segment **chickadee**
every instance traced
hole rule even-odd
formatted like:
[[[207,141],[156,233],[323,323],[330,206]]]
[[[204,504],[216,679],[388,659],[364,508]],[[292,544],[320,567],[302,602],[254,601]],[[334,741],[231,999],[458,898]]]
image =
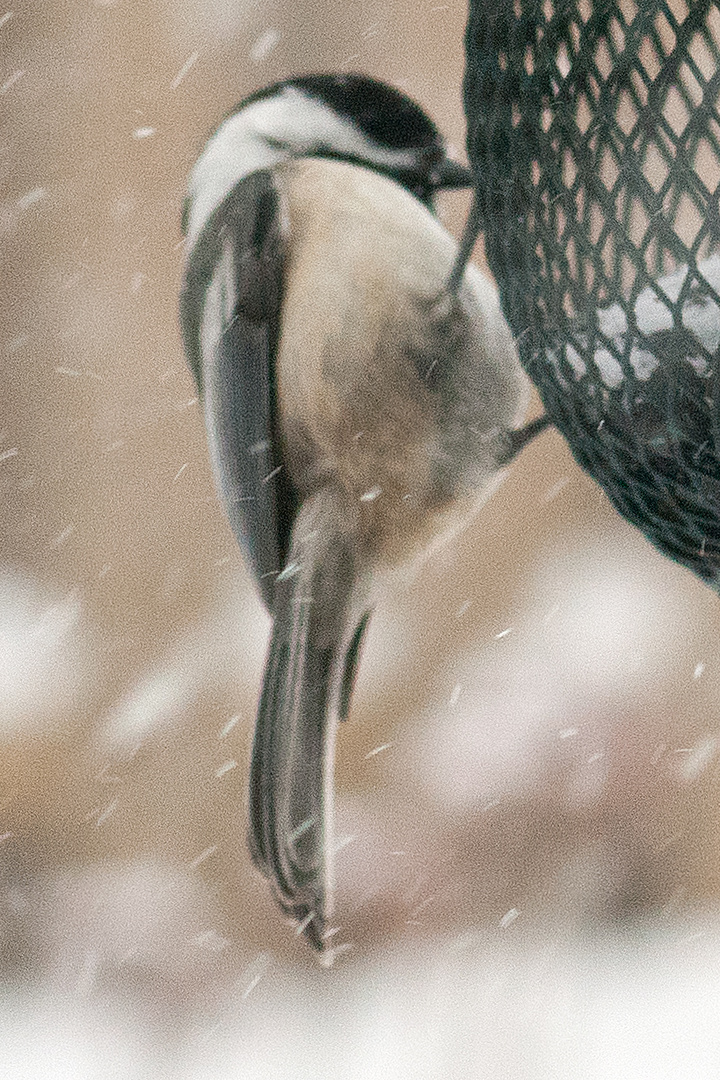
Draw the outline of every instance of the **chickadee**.
[[[331,900],[333,754],[337,721],[346,717],[363,637],[382,574],[422,553],[436,538],[468,521],[498,483],[499,470],[524,439],[516,430],[527,406],[527,385],[493,285],[470,265],[450,293],[446,289],[458,247],[431,211],[436,190],[470,185],[470,171],[450,159],[435,125],[413,101],[392,87],[359,75],[312,75],[280,82],[245,99],[211,137],[191,173],[184,217],[187,257],[180,307],[184,345],[202,395],[212,463],[222,502],[273,620],[252,756],[249,799],[251,851],[283,909],[296,919],[313,946],[324,951]]]

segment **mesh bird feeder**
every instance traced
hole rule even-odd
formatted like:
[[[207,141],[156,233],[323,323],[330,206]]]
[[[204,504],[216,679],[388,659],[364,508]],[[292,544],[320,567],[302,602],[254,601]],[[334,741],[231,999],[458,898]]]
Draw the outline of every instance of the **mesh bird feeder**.
[[[487,259],[500,288],[504,310],[516,336],[523,365],[537,386],[549,416],[567,440],[577,461],[602,485],[615,507],[664,552],[717,587],[720,582],[720,104],[720,5],[705,0],[472,0],[466,42],[465,105],[468,123],[468,149],[476,180],[476,213],[485,237]]]

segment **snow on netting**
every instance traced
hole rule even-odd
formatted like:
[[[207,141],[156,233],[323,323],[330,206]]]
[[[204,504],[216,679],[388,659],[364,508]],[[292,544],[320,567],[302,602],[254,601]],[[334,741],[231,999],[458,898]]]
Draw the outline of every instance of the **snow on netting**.
[[[476,179],[476,196],[489,264],[500,286],[504,310],[518,341],[523,364],[539,389],[546,408],[582,466],[600,483],[618,510],[641,529],[658,548],[715,585],[720,581],[720,391],[718,384],[720,328],[720,6],[707,0],[605,0],[471,0],[466,46],[465,106],[468,122],[468,148]]]

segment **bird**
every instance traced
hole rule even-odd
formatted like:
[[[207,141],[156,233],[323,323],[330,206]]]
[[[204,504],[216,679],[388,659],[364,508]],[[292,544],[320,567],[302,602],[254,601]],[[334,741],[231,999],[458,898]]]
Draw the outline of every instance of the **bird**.
[[[338,724],[347,717],[363,639],[386,578],[468,523],[496,487],[507,464],[529,436],[522,427],[530,391],[493,283],[471,264],[447,290],[459,247],[434,214],[435,193],[472,184],[471,172],[452,158],[436,126],[420,106],[399,90],[363,74],[299,74],[246,96],[211,135],[190,173],[182,217],[186,252],[180,303],[183,344],[203,405],[211,462],[221,502],[273,621],[257,715],[249,778],[249,845],[254,862],[269,881],[277,902],[322,958],[330,955],[333,871],[333,757]]]

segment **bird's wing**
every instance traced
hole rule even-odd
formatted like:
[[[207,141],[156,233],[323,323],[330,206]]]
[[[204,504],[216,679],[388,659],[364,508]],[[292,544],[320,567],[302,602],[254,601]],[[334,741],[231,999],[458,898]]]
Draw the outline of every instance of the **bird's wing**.
[[[225,511],[250,564],[267,607],[273,611],[275,577],[284,565],[295,508],[294,498],[280,458],[276,431],[274,358],[280,323],[284,247],[278,193],[270,173],[260,170],[242,179],[211,215],[188,258],[181,296],[181,323],[186,353],[202,395],[212,464]]]

